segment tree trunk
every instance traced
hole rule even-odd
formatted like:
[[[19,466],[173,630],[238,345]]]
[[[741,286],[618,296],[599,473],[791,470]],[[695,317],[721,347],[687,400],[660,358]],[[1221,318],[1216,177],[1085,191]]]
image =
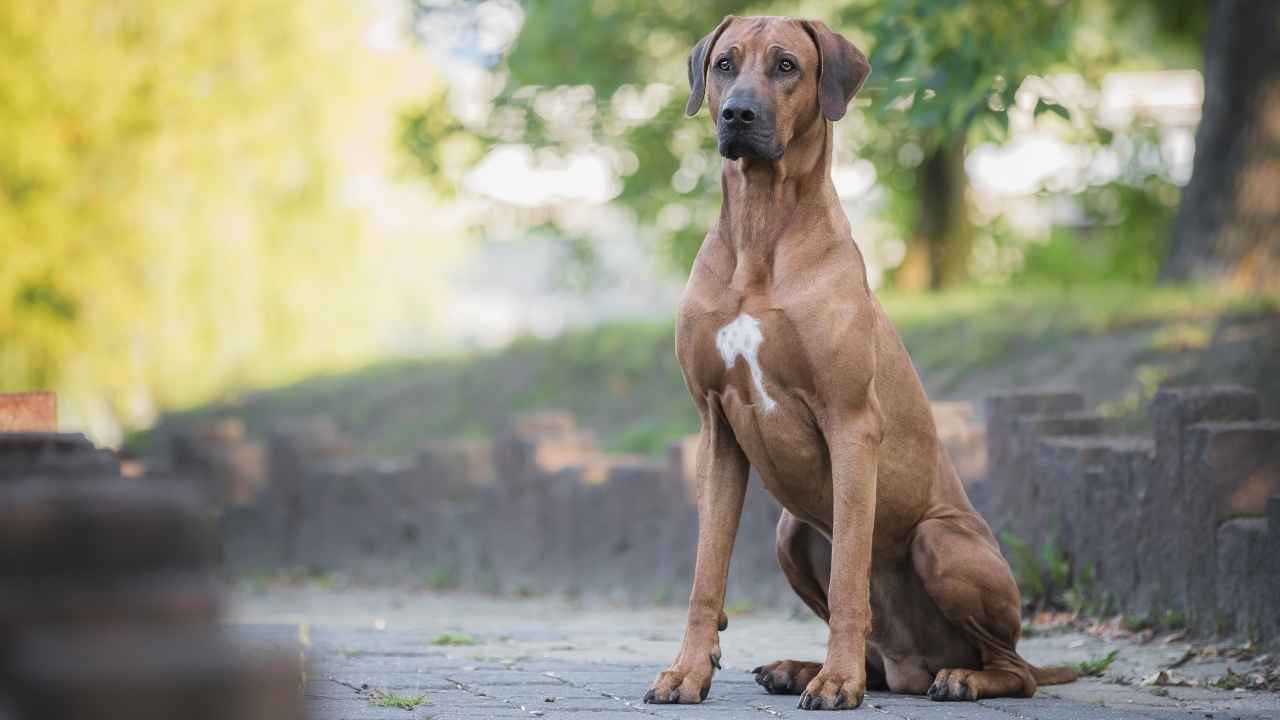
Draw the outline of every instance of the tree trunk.
[[[917,170],[918,214],[905,257],[895,276],[895,286],[907,290],[935,290],[959,284],[967,278],[967,265],[972,243],[972,229],[966,200],[967,178],[964,168],[965,149],[963,139],[957,139],[932,151]]]
[[[1205,46],[1205,96],[1201,122],[1197,132],[1193,174],[1183,193],[1169,255],[1160,274],[1163,281],[1204,282],[1245,290],[1280,287],[1280,3],[1275,0],[1213,0]]]

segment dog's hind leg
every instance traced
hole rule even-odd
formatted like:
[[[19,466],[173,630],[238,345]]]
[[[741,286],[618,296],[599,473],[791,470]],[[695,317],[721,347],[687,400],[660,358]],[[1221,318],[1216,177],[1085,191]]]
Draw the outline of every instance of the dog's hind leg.
[[[830,619],[827,592],[831,567],[831,543],[822,534],[783,509],[777,527],[776,551],[779,563],[793,589],[803,602],[825,623]],[[812,661],[780,660],[754,668],[755,681],[772,694],[800,694],[822,668],[822,663]],[[868,688],[884,689],[884,668],[875,662],[879,659],[868,647]]]
[[[938,671],[926,694],[933,700],[971,700],[1005,696],[1030,697],[1037,691],[1036,670],[1016,653],[1021,628],[1019,592],[1010,570],[985,524],[975,515],[926,520],[918,526],[912,544],[912,563],[927,592],[945,617],[979,653],[981,668],[945,668]]]

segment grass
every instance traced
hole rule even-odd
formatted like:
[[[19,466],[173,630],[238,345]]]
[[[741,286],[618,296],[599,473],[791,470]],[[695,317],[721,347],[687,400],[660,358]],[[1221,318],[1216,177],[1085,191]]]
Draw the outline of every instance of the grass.
[[[425,703],[427,699],[427,694],[411,695],[401,694],[394,692],[379,690],[374,690],[369,693],[369,703],[378,707],[393,708],[408,711],[412,711]]]
[[[260,391],[203,408],[166,415],[156,429],[129,437],[125,448],[139,454],[166,447],[169,432],[229,414],[242,418],[251,435],[260,437],[285,418],[330,415],[361,451],[376,457],[413,453],[426,438],[485,439],[513,413],[560,408],[571,412],[596,433],[605,450],[656,455],[674,439],[697,430],[697,420],[675,357],[670,321],[615,324],[546,339],[520,338],[502,350],[381,362],[357,371],[316,377],[294,384]],[[1215,356],[1206,340],[1225,319],[1280,313],[1280,297],[1237,296],[1192,289],[1105,286],[1082,288],[970,288],[929,295],[882,294],[881,300],[933,396],[944,397],[977,372],[989,369],[1003,383],[1037,380],[1020,376],[1029,353],[1057,352],[1064,362],[1071,362],[1075,338],[1149,328],[1154,333],[1143,368],[1112,367],[1110,373],[1145,374],[1133,398],[1114,398],[1115,414],[1138,413],[1157,383],[1183,372],[1187,357]],[[1257,369],[1226,367],[1190,376],[1197,381],[1236,379],[1247,384],[1274,382],[1270,391],[1280,398],[1280,372],[1259,364]]]
[[[1126,615],[1121,618],[1121,625],[1125,630],[1135,633],[1147,630],[1172,631],[1180,630],[1186,628],[1186,617],[1184,613],[1171,609],[1159,614],[1153,614],[1148,616]]]
[[[435,590],[446,590],[453,589],[459,586],[459,580],[456,575],[450,568],[439,567],[432,570],[426,580],[426,585],[428,589]]]
[[[470,635],[466,634],[442,633],[432,639],[431,644],[438,646],[469,646],[476,645],[477,641]]]
[[[1210,683],[1214,688],[1225,690],[1234,690],[1249,687],[1248,679],[1246,675],[1236,673],[1228,666],[1226,674],[1214,680]]]
[[[1071,588],[1071,564],[1065,554],[1058,549],[1055,536],[1051,535],[1038,549],[1014,533],[1003,532],[1000,539],[1006,548],[1014,578],[1019,588],[1023,604],[1033,610],[1043,610],[1064,607],[1067,603],[1064,596]]]
[[[1118,656],[1118,651],[1113,650],[1104,657],[1083,661],[1074,665],[1075,669],[1081,677],[1090,677],[1101,676],[1114,662]]]

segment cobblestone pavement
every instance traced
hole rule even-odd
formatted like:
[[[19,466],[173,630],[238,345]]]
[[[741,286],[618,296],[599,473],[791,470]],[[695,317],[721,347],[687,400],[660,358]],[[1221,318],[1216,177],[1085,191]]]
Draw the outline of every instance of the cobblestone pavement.
[[[234,631],[266,646],[300,647],[309,663],[305,694],[313,720],[413,720],[461,718],[561,718],[573,720],[656,717],[663,718],[813,717],[796,709],[794,696],[770,696],[755,684],[747,669],[777,658],[820,659],[824,652],[825,625],[781,612],[756,612],[733,617],[722,639],[724,669],[717,673],[708,701],[698,706],[645,705],[639,701],[650,681],[673,656],[680,638],[683,611],[670,608],[631,609],[538,599],[523,600],[385,590],[325,590],[312,587],[237,593],[231,612]],[[1040,663],[1079,661],[1119,650],[1119,657],[1106,676],[1044,689],[1034,698],[989,700],[976,703],[934,703],[924,698],[871,692],[854,716],[970,720],[1167,719],[1280,718],[1280,698],[1268,693],[1230,692],[1200,687],[1140,687],[1129,683],[1181,658],[1187,646],[1157,641],[1144,644],[1107,642],[1077,632],[1026,639],[1020,648],[1028,658]],[[1196,662],[1179,667],[1185,678],[1210,677],[1225,672],[1226,661]]]

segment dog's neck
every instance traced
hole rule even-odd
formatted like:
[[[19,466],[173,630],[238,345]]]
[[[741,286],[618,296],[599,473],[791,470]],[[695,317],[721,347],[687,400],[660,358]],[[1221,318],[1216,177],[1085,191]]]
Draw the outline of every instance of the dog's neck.
[[[723,200],[718,227],[719,235],[740,261],[746,256],[770,266],[777,244],[797,214],[807,207],[828,206],[839,201],[831,178],[832,124],[819,117],[789,142],[784,157],[776,161],[746,158],[724,161],[722,173]]]

